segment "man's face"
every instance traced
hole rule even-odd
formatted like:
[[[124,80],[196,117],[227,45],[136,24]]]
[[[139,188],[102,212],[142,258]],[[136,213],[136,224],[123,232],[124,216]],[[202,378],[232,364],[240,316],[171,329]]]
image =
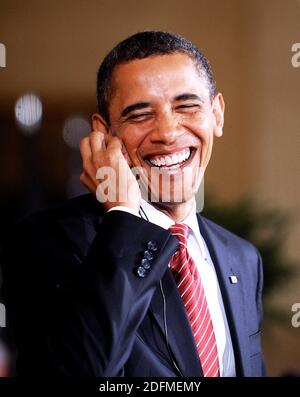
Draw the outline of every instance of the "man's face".
[[[209,95],[209,91],[206,79],[200,75],[193,61],[187,55],[178,53],[170,55],[156,56],[130,62],[117,66],[113,74],[112,83],[113,89],[109,104],[110,126],[111,132],[121,139],[130,159],[130,167],[143,167],[147,175],[149,190],[157,197],[157,201],[167,201],[172,204],[181,195],[177,191],[182,189],[183,178],[189,178],[182,201],[187,201],[194,197],[198,189],[211,155],[214,135],[220,136],[222,132],[224,104],[221,94],[218,94],[212,104]],[[151,170],[161,175],[159,185]],[[169,184],[163,182],[169,180]]]

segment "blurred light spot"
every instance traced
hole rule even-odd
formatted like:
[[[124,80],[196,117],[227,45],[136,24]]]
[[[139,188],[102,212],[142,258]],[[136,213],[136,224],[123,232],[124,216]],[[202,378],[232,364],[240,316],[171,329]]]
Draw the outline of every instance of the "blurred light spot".
[[[89,122],[84,118],[80,116],[75,116],[67,119],[64,124],[63,131],[63,138],[65,142],[70,148],[75,149],[79,149],[80,142],[82,138],[88,135],[91,130],[91,128]]]
[[[37,95],[33,94],[27,94],[20,97],[17,101],[15,105],[15,115],[18,125],[23,132],[28,135],[32,134],[36,132],[40,126],[40,124],[42,117],[42,105],[41,101]]]

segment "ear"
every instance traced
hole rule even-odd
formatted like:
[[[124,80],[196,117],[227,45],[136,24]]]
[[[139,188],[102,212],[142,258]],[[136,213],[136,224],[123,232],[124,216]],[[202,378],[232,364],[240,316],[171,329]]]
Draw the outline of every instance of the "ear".
[[[98,113],[94,113],[92,116],[92,127],[94,131],[99,131],[105,133],[110,133],[110,129],[109,129],[108,125],[102,116]]]
[[[224,118],[225,104],[223,97],[221,93],[218,93],[213,100],[212,109],[214,116],[215,120],[214,135],[217,137],[221,137],[223,133]]]

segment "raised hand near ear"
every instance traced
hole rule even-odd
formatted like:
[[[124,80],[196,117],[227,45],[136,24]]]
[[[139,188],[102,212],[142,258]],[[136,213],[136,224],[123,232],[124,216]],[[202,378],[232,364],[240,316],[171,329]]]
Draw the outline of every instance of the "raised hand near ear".
[[[80,177],[81,182],[89,189],[91,193],[95,194],[98,200],[102,203],[106,210],[116,206],[125,206],[138,212],[140,206],[141,192],[137,181],[130,169],[130,160],[125,148],[122,144],[121,140],[116,136],[112,136],[110,132],[92,131],[88,137],[83,138],[80,144],[80,149],[83,165],[83,170]]]

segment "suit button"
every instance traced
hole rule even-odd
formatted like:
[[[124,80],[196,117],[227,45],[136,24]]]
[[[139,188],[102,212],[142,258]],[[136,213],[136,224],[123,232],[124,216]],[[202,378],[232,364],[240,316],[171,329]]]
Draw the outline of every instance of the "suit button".
[[[141,278],[144,278],[146,274],[146,269],[144,267],[140,266],[139,266],[136,271],[138,276]]]
[[[144,258],[148,260],[152,260],[153,259],[153,255],[151,251],[147,250],[145,250],[144,253]]]
[[[157,245],[155,241],[149,241],[147,244],[147,248],[152,251],[155,252],[153,251],[157,251]]]
[[[146,269],[149,269],[151,266],[150,261],[144,258],[141,260],[141,266]]]

